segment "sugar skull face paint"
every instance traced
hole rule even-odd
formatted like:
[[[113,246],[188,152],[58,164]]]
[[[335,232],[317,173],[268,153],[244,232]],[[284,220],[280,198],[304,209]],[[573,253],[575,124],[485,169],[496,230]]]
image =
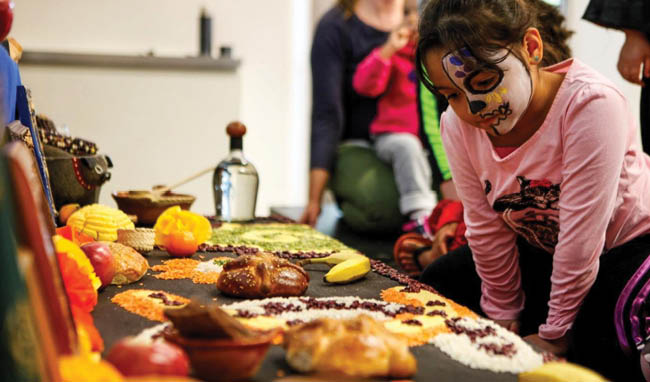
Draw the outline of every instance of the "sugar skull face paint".
[[[446,54],[442,59],[442,66],[447,76],[454,85],[464,93],[471,113],[479,116],[490,124],[491,134],[496,135],[503,135],[509,132],[517,123],[527,108],[532,98],[532,80],[523,63],[506,49],[499,50],[491,58],[498,62],[497,64],[484,63],[477,60],[468,49],[464,49]]]

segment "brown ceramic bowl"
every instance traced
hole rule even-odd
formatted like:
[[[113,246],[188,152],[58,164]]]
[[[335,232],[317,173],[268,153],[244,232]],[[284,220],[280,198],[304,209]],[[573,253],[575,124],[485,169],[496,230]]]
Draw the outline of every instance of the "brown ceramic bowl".
[[[183,337],[175,329],[163,332],[165,339],[183,348],[188,355],[195,376],[206,381],[227,381],[246,380],[254,378],[272,342],[279,334],[279,330],[261,333],[257,338],[245,341],[229,339],[199,339]]]
[[[168,208],[175,205],[179,205],[181,209],[188,210],[195,200],[195,196],[184,194],[177,194],[168,192],[156,199],[150,191],[121,191],[112,193],[112,197],[116,201],[118,208],[128,215],[137,215],[138,225],[151,226],[155,224],[157,218]]]

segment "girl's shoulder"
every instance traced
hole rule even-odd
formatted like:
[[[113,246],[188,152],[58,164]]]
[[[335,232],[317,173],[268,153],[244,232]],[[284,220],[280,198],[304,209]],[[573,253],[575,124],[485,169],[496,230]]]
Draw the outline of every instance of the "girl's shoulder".
[[[612,81],[605,76],[578,59],[572,58],[561,62],[543,69],[551,72],[566,75],[556,97],[555,103],[569,106],[574,102],[595,97],[607,97],[624,98],[623,93],[616,87]]]

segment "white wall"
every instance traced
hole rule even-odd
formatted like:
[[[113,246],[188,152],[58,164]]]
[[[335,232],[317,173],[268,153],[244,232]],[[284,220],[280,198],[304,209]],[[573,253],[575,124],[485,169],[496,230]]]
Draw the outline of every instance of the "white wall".
[[[134,150],[131,164],[116,163],[112,180],[103,188],[101,202],[112,204],[108,193],[123,188],[145,188],[157,183],[171,183],[222,159],[226,153],[225,123],[237,118],[249,127],[244,143],[245,152],[261,173],[257,214],[266,215],[270,205],[302,205],[306,199],[309,106],[308,53],[311,36],[311,2],[302,0],[136,0],[59,0],[55,1],[19,0],[16,4],[12,35],[28,50],[60,51],[86,53],[142,54],[151,51],[160,56],[195,55],[198,50],[198,19],[201,7],[205,6],[213,18],[213,52],[222,44],[232,45],[234,57],[244,60],[236,75],[217,74],[208,79],[205,74],[157,71],[141,76],[130,70],[60,69],[27,66],[21,69],[24,83],[33,90],[37,111],[51,116],[57,124],[68,123],[72,133],[97,142],[106,154],[135,138],[145,150]],[[195,210],[206,213],[214,213],[209,175],[178,189],[199,196]],[[195,127],[202,122],[202,134],[185,134],[183,120]],[[136,85],[119,94],[117,84],[135,80]],[[171,87],[178,90],[178,98],[169,96]],[[156,136],[156,142],[148,141],[145,136]],[[138,174],[140,167],[146,167],[147,173]],[[194,116],[183,115],[190,110],[197,112]],[[84,93],[87,84],[93,91]],[[178,151],[164,150],[176,146]]]
[[[570,41],[574,56],[580,59],[606,76],[623,92],[627,99],[631,110],[638,124],[640,112],[640,86],[631,84],[622,78],[616,68],[620,49],[624,41],[624,34],[616,30],[603,28],[587,21],[581,20],[589,0],[566,0],[567,4],[567,25],[576,32]]]

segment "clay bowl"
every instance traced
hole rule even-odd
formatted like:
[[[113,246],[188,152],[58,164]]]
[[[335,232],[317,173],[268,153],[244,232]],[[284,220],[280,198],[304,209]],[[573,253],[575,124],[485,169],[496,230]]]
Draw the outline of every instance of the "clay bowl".
[[[136,215],[138,220],[138,225],[149,226],[153,226],[160,215],[168,208],[175,205],[179,205],[181,209],[188,210],[195,200],[195,196],[184,194],[177,194],[168,192],[157,198],[149,191],[135,191],[120,191],[112,193],[112,197],[116,201],[118,208],[128,215]]]
[[[191,338],[181,336],[176,329],[163,332],[165,339],[183,348],[188,355],[195,376],[206,381],[225,381],[248,380],[254,378],[267,352],[269,347],[280,332],[280,329],[262,333],[253,339],[247,340]]]

